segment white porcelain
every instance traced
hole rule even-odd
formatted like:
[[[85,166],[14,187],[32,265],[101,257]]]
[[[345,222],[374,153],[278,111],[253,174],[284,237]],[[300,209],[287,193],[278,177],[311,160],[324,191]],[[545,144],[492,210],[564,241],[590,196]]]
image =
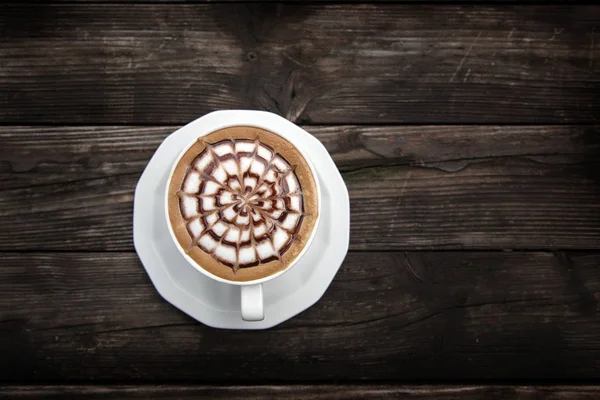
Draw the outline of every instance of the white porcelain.
[[[264,329],[279,324],[311,306],[320,299],[337,272],[347,252],[349,243],[349,201],[347,189],[336,167],[324,146],[314,137],[294,124],[275,114],[258,111],[230,110],[210,113],[177,130],[163,141],[148,164],[137,185],[134,203],[134,242],[136,250],[157,291],[170,303],[204,324],[218,328],[237,329]],[[210,132],[233,125],[254,126],[279,133],[284,132],[294,136],[294,143],[312,164],[318,178],[321,204],[320,220],[311,243],[293,268],[271,280],[264,282],[261,294],[264,302],[264,319],[260,321],[246,321],[241,318],[241,298],[239,287],[212,279],[193,268],[179,251],[170,235],[164,210],[164,195],[169,175],[175,161],[183,149],[202,132]]]
[[[295,125],[284,119],[285,123],[269,125],[269,130],[284,138],[294,145],[303,157],[308,165],[316,184],[317,194],[317,218],[313,229],[304,247],[295,259],[291,261],[287,268],[269,276],[257,280],[239,282],[226,280],[211,273],[205,269],[189,256],[177,240],[171,225],[167,222],[171,237],[181,255],[187,260],[190,265],[209,278],[225,284],[238,285],[241,291],[241,302],[240,306],[242,319],[249,321],[259,321],[264,319],[263,283],[273,280],[288,271],[300,261],[312,243],[320,221],[321,205],[321,193],[319,179],[308,155],[302,147],[308,133]],[[209,116],[198,119],[199,123],[195,125],[195,136],[180,152],[173,163],[165,188],[164,197],[164,206],[165,218],[169,222],[169,185],[178,163],[193,144],[197,143],[198,138],[215,131],[214,125],[205,122]],[[265,113],[260,111],[223,111],[216,113],[220,119],[216,120],[224,127],[238,125],[230,123],[232,112],[239,116],[241,112],[249,120],[255,116],[262,119]],[[257,126],[256,121],[252,120],[246,125]]]

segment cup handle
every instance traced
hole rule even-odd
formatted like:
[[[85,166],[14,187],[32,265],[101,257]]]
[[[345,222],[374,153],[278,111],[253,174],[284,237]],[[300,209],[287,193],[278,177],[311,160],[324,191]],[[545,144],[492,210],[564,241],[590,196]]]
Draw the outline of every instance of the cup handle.
[[[242,319],[246,321],[260,321],[264,320],[264,310],[263,299],[262,284],[257,284],[255,285],[241,286],[241,309]]]

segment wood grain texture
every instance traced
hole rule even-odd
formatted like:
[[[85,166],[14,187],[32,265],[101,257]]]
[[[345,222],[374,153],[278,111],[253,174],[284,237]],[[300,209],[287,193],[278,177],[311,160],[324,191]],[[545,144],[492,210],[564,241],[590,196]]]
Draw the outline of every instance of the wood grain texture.
[[[370,399],[394,399],[401,398],[447,400],[492,398],[513,399],[590,399],[597,398],[600,393],[600,386],[483,386],[468,385],[455,386],[445,385],[425,385],[419,386],[397,385],[366,385],[326,385],[286,386],[282,385],[258,386],[177,386],[171,385],[125,386],[11,386],[0,389],[0,394],[5,399],[29,399],[33,398],[56,399],[103,399],[108,398],[116,400],[125,399],[195,399],[199,398],[261,400],[267,398],[275,398],[284,400],[299,399],[355,400]]]
[[[558,249],[563,248],[596,249],[600,246],[600,129],[592,126],[389,126],[385,127],[353,126],[325,127],[305,127],[323,142],[341,170],[351,197],[351,248],[359,250],[430,249],[454,248],[473,249]],[[135,186],[143,169],[162,139],[177,127],[81,127],[61,128],[27,127],[0,127],[0,214],[4,228],[0,232],[0,250],[132,250],[132,204]]]
[[[293,121],[312,124],[351,123],[595,123],[600,115],[598,104],[600,89],[597,29],[600,7],[575,5],[499,6],[382,4],[367,5],[229,4],[165,5],[142,4],[132,7],[93,4],[67,5],[48,4],[24,5],[12,4],[0,8],[0,30],[4,39],[0,51],[0,123],[152,124],[184,123],[214,109],[242,108],[271,110]]]
[[[200,4],[205,3],[209,4],[214,3],[271,3],[303,3],[302,0],[209,0],[52,0],[53,4],[74,3],[91,3],[108,4],[106,3],[149,4],[155,3],[164,4]],[[375,3],[411,4],[421,4],[425,3],[436,4],[453,3],[456,1],[450,0],[379,0]],[[524,4],[531,3],[533,4],[541,2],[538,0],[486,0],[485,3],[517,3]],[[359,3],[359,1],[353,0],[314,0],[310,3],[339,4],[348,4]],[[482,3],[482,0],[464,0],[459,3]],[[570,0],[557,0],[554,4],[568,4]]]
[[[116,381],[126,382],[234,382],[400,380],[530,380],[554,382],[566,379],[598,379],[600,375],[600,348],[598,304],[600,297],[600,253],[572,252],[544,253],[514,252],[414,252],[350,253],[327,292],[315,306],[277,327],[264,331],[227,331],[206,327],[180,312],[160,298],[134,253],[4,253],[0,259],[0,358],[0,380],[6,382]]]

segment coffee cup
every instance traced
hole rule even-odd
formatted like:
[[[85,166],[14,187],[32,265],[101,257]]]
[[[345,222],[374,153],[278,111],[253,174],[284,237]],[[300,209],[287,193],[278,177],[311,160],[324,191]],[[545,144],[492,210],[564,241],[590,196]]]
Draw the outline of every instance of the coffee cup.
[[[288,121],[266,123],[259,118],[265,112],[255,111],[228,111],[217,124],[213,114],[210,126],[203,127],[201,119],[195,122],[198,132],[197,137],[182,150],[172,165],[165,194],[165,214],[170,235],[178,250],[190,266],[209,278],[224,284],[239,286],[241,293],[241,319],[248,321],[261,321],[265,316],[262,284],[273,280],[295,267],[309,249],[320,221],[321,201],[319,179],[309,156],[304,149],[301,129]]]

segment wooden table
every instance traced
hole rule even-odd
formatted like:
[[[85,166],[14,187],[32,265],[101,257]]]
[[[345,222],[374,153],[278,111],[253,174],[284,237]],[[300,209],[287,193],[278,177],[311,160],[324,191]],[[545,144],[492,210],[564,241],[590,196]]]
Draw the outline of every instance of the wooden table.
[[[600,6],[568,5],[460,4],[245,4],[132,1],[125,3],[83,1],[0,5],[0,382],[0,397],[169,398],[274,396],[282,399],[391,397],[448,398],[563,396],[598,396],[597,382],[600,373],[600,127]],[[138,259],[132,244],[132,203],[136,182],[159,143],[175,129],[214,109],[267,109],[301,125],[325,144],[341,171],[351,196],[351,251],[325,296],[315,306],[273,329],[257,332],[216,330],[202,325],[165,302],[156,292]]]

